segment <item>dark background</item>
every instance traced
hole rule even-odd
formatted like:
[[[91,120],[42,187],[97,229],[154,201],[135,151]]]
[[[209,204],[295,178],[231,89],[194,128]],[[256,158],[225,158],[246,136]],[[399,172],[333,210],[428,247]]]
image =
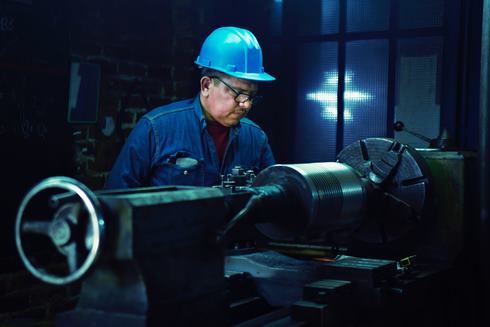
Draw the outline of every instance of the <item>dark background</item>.
[[[138,118],[154,107],[177,100],[195,96],[198,90],[198,73],[193,62],[206,35],[216,27],[232,25],[251,29],[263,48],[265,70],[278,80],[260,86],[260,93],[266,96],[263,102],[249,116],[266,131],[278,162],[282,163],[335,160],[336,154],[352,140],[365,137],[397,137],[416,146],[428,145],[395,133],[390,126],[399,117],[420,116],[420,112],[403,103],[404,97],[417,97],[416,93],[405,94],[402,58],[435,58],[434,75],[427,77],[435,108],[423,121],[415,119],[408,127],[416,131],[430,130],[432,138],[447,129],[454,148],[477,151],[480,77],[480,55],[482,0],[379,1],[343,0],[334,1],[256,0],[243,1],[139,0],[84,0],[0,0],[0,165],[2,196],[0,247],[0,320],[26,316],[50,317],[58,310],[71,305],[77,289],[54,290],[47,287],[37,291],[19,263],[13,240],[15,213],[22,198],[31,186],[48,176],[63,175],[74,177],[94,189],[101,188],[122,144]],[[68,111],[71,63],[92,64],[100,74],[98,88],[91,84],[95,105],[84,109],[97,116],[95,122],[68,122]],[[355,71],[359,87],[376,96],[377,101],[352,107],[345,98],[337,97],[332,116],[318,116],[319,105],[304,99],[312,87],[320,87],[323,74],[333,69],[339,81],[330,91],[340,95],[351,86],[342,78]],[[110,121],[114,122],[112,133],[103,133],[111,127]],[[352,118],[346,117],[346,110],[352,110]],[[329,8],[327,15],[321,8]]]

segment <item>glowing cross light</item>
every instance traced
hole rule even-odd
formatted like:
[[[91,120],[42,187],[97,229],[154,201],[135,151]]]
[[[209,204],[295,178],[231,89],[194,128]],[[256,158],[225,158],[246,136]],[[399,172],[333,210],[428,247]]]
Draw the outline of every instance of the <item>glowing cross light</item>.
[[[324,105],[321,115],[322,118],[330,120],[337,120],[337,96],[338,74],[335,72],[325,72],[324,77],[325,75],[323,86],[320,91],[309,93],[306,94],[306,99],[309,100],[318,102]],[[353,117],[351,112],[350,105],[353,105],[373,99],[373,95],[369,93],[356,90],[346,90],[344,93],[344,121],[352,121]],[[346,89],[348,89],[347,85],[352,83],[353,72],[346,72],[345,77],[345,81]]]

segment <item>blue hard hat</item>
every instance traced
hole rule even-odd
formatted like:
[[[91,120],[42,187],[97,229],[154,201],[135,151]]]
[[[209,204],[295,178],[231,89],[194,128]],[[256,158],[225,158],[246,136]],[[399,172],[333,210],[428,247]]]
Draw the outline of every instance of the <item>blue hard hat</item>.
[[[237,78],[258,81],[272,81],[276,79],[265,72],[262,63],[262,52],[259,44],[255,36],[249,31],[245,29],[234,27],[222,27],[215,30],[207,37],[202,46],[200,53],[195,62],[199,66],[213,69]]]

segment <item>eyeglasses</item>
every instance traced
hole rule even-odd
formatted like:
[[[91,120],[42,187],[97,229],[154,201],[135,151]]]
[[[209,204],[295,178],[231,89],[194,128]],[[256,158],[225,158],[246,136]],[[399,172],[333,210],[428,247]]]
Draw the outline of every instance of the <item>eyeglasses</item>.
[[[242,93],[238,91],[230,85],[217,76],[209,76],[209,78],[214,79],[216,79],[222,83],[232,91],[235,95],[234,101],[235,100],[238,104],[244,103],[249,100],[251,104],[255,103],[262,98],[260,95],[254,94],[248,94]]]

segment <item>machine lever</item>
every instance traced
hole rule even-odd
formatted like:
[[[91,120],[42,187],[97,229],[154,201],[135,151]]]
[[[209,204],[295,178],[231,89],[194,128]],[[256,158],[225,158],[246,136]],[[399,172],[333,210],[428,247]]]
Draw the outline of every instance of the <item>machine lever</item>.
[[[434,139],[429,138],[423,135],[411,130],[406,128],[403,122],[398,121],[394,123],[393,128],[396,132],[404,131],[428,143],[429,144],[429,148],[433,148],[446,149],[452,145],[448,133],[447,129],[443,129],[442,133],[438,137]]]
[[[221,243],[229,232],[241,221],[245,219],[256,205],[260,202],[260,197],[257,195],[253,195],[249,200],[243,209],[242,209],[226,224],[224,229],[220,230],[217,234],[217,238],[216,239],[217,243]]]
[[[279,185],[265,185],[267,186],[257,187],[251,190],[257,193],[251,196],[244,208],[239,211],[225,226],[224,228],[217,233],[217,237],[216,239],[217,243],[221,243],[229,232],[240,222],[247,218],[247,220],[252,219],[247,217],[255,217],[255,215],[250,214],[253,212],[265,202],[264,199],[268,198],[268,202],[275,203],[274,199],[275,200],[284,196],[284,192],[283,188]]]
[[[426,142],[430,144],[434,141],[432,139],[425,136],[416,132],[406,128],[403,122],[399,121],[398,121],[394,123],[393,128],[396,132],[404,131]]]

